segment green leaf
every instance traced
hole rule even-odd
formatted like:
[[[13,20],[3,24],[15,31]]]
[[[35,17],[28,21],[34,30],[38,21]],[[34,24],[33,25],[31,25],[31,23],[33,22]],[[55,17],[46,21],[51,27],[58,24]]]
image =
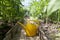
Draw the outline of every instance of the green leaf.
[[[47,16],[50,16],[52,13],[60,8],[60,0],[51,0],[48,5],[47,12]]]

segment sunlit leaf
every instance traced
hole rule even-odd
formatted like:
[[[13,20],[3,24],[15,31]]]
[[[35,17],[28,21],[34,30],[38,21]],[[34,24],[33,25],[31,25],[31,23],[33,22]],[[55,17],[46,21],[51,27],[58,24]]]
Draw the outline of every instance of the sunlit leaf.
[[[60,8],[60,0],[51,0],[48,5],[47,12],[47,16],[50,16],[52,13]]]

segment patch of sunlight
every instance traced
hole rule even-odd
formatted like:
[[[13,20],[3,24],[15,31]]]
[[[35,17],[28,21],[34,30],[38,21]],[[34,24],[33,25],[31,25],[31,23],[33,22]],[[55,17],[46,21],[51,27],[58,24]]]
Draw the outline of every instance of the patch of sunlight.
[[[7,7],[7,9],[11,9],[11,7]]]
[[[57,33],[56,36],[55,40],[60,40],[60,33]]]
[[[3,18],[1,17],[0,17],[1,20]]]
[[[60,37],[60,33],[58,33],[55,35]]]
[[[37,18],[32,17],[30,17],[31,20],[35,20],[39,18],[35,17]]]
[[[56,38],[55,40],[60,40],[60,38]]]
[[[57,30],[60,30],[60,28],[57,28]]]

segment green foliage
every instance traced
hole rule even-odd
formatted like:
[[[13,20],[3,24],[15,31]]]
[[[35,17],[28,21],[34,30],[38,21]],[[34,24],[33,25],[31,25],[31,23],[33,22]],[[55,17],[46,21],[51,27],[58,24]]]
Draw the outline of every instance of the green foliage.
[[[60,8],[60,0],[51,0],[48,5],[47,12],[47,14],[48,16],[52,14],[52,13]]]
[[[4,20],[5,21],[12,21],[22,19],[24,18],[25,10],[24,10],[20,0],[0,0],[0,18]]]
[[[46,19],[48,16],[48,19],[51,19],[53,21],[59,21],[60,19],[60,0],[40,0],[38,1],[36,0],[32,2],[30,8],[30,16],[34,17],[32,18],[36,17],[34,18],[38,17],[36,18],[40,17],[42,19]]]
[[[37,18],[40,16],[42,17],[44,13],[43,11],[45,6],[47,6],[49,1],[50,0],[42,0],[36,1],[36,0],[32,2],[30,8],[30,16],[32,16],[34,18],[38,17]],[[42,15],[42,13],[43,13],[43,14]]]
[[[59,13],[60,5],[60,0],[52,0],[54,1],[51,0],[48,5],[47,10],[47,17],[50,17],[54,20],[52,21],[56,20],[54,21],[59,21],[60,19],[60,11]]]

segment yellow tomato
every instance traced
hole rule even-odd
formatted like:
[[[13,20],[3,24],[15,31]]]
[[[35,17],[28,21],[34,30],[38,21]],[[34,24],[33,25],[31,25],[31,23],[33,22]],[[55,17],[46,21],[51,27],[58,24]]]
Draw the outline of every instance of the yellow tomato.
[[[37,23],[38,23],[38,21],[32,20],[27,20],[27,21],[26,25],[24,25],[21,23],[19,23],[23,28],[25,31],[27,36],[35,36],[37,33],[39,24],[34,24]],[[30,22],[31,21],[33,22]]]
[[[37,32],[38,28],[35,24],[30,23],[30,21],[28,21],[26,25],[26,29],[25,32],[26,30],[26,35],[29,36],[35,36]]]

